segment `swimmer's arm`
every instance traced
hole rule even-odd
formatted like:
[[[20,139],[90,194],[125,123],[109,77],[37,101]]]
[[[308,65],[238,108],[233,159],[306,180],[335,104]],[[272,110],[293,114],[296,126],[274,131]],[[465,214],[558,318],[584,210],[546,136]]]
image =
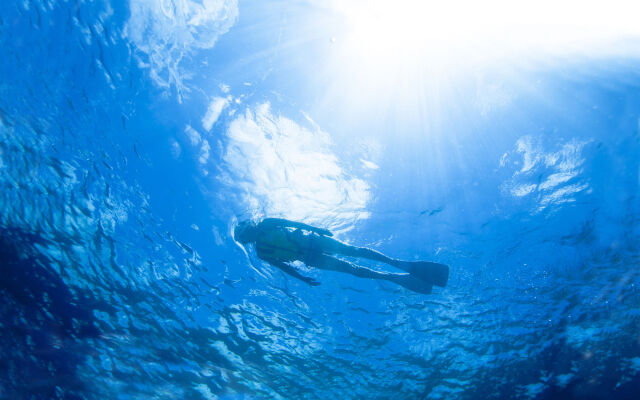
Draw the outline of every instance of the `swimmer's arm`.
[[[317,286],[321,283],[312,278],[301,275],[297,270],[297,269],[289,265],[279,261],[268,261],[269,263],[278,268],[289,275],[301,280],[308,284],[312,286]]]
[[[328,229],[314,227],[310,225],[298,222],[286,220],[287,219],[271,218],[265,218],[260,224],[267,227],[278,227],[278,226],[295,228],[302,229],[313,232],[317,233],[324,236],[334,236]]]

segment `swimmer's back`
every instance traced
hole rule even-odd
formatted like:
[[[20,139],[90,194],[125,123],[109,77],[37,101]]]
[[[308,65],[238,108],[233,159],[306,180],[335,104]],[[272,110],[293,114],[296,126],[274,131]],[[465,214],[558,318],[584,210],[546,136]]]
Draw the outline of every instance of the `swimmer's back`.
[[[293,261],[300,258],[301,249],[292,236],[292,235],[296,234],[286,229],[271,229],[273,228],[261,230],[256,241],[256,248],[259,257],[285,261]]]

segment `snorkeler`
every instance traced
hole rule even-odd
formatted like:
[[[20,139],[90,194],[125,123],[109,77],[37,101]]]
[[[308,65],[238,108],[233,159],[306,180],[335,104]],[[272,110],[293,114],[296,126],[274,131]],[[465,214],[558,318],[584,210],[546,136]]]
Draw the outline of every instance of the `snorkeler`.
[[[258,257],[288,274],[303,281],[312,286],[321,284],[310,277],[303,276],[291,263],[298,260],[310,267],[347,273],[359,277],[386,280],[400,285],[414,292],[427,294],[431,292],[432,285],[444,287],[448,282],[449,266],[442,264],[423,261],[403,261],[390,258],[375,250],[348,245],[332,238],[332,234],[329,230],[283,219],[267,218],[258,223],[245,221],[236,226],[234,230],[235,239],[243,244],[254,243]],[[380,272],[360,266],[334,256],[357,257],[382,262],[402,270],[407,273]]]

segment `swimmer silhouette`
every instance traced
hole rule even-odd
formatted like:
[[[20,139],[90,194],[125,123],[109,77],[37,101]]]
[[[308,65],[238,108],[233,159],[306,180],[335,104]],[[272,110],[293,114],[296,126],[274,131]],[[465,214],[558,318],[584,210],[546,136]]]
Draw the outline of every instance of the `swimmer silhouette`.
[[[314,227],[303,223],[291,221],[285,219],[267,218],[258,223],[250,221],[241,222],[234,230],[235,239],[244,244],[254,243],[258,257],[288,274],[303,281],[312,286],[321,284],[310,277],[303,276],[291,263],[298,260],[310,267],[347,273],[358,277],[385,280],[398,284],[414,292],[426,294],[431,293],[432,285],[444,287],[448,282],[449,266],[442,264],[424,261],[402,261],[388,257],[381,253],[371,249],[348,245],[332,238],[332,233],[326,229]],[[405,273],[378,272],[335,257],[340,256],[362,258],[382,262],[405,271]]]

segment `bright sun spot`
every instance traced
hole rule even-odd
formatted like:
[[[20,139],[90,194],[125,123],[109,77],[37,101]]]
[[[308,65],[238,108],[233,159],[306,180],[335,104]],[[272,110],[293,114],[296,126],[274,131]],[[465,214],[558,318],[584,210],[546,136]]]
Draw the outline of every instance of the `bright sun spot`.
[[[349,53],[362,61],[380,63],[402,63],[419,61],[426,56],[430,59],[445,57],[454,53],[471,53],[486,57],[495,52],[506,53],[540,51],[554,52],[576,50],[584,52],[605,50],[612,53],[611,42],[640,37],[640,25],[637,21],[640,7],[629,1],[551,0],[525,1],[499,0],[467,1],[373,0],[349,1],[335,0],[333,8],[347,17],[349,33],[345,40]]]
[[[534,1],[504,0],[455,0],[443,1],[421,0],[310,0],[329,10],[339,22],[327,35],[331,40],[331,55],[323,60],[325,69],[320,72],[323,79],[332,83],[322,89],[325,97],[319,101],[331,108],[340,100],[339,109],[348,110],[349,117],[354,119],[393,114],[398,121],[417,121],[426,126],[436,126],[440,117],[457,96],[459,86],[499,75],[507,83],[518,69],[563,60],[579,60],[610,57],[640,57],[640,3],[621,0],[538,0]],[[509,95],[499,87],[486,86],[496,94],[490,97],[498,103]],[[528,90],[535,90],[535,85],[526,81],[516,81]]]

